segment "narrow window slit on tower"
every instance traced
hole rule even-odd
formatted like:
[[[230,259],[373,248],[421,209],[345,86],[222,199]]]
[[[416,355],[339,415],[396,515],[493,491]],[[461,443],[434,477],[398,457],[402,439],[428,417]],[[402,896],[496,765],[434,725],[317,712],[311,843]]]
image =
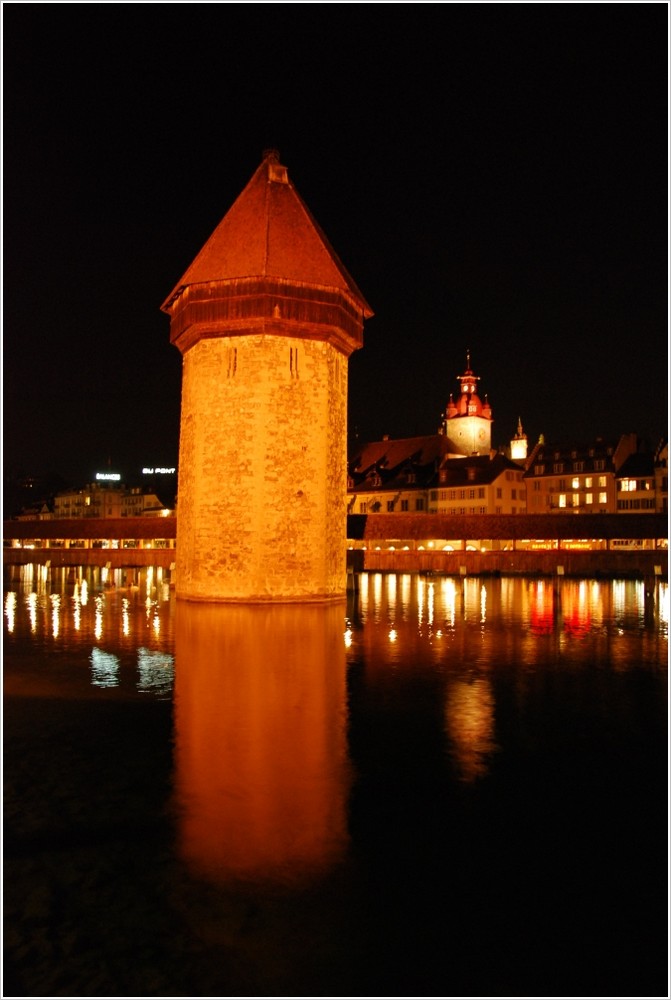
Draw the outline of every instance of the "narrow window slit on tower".
[[[232,377],[236,374],[237,368],[237,348],[233,347],[228,349],[228,364],[227,375],[230,379]]]
[[[298,347],[290,347],[290,374],[292,378],[299,378],[298,365]]]

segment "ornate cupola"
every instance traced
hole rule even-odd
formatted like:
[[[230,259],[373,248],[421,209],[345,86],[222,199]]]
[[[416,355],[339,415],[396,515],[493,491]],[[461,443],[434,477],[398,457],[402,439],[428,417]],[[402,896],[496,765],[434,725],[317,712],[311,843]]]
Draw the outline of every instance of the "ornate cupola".
[[[491,407],[486,396],[483,403],[477,393],[477,384],[481,379],[472,371],[470,350],[467,350],[466,369],[463,374],[457,377],[460,383],[461,393],[459,399],[455,404],[451,395],[446,412],[445,427],[446,434],[463,455],[478,454],[489,454],[491,447],[491,426],[493,422]]]
[[[471,368],[470,350],[467,350],[467,368],[463,375],[458,377],[461,384],[461,391],[462,397],[476,394],[477,382],[479,381],[479,377],[475,375]]]

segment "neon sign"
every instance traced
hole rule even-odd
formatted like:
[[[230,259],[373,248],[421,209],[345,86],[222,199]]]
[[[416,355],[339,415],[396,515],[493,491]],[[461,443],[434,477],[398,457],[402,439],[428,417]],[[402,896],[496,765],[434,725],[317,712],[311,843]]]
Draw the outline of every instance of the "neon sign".
[[[122,476],[118,473],[96,473],[96,480],[115,481],[120,481]]]
[[[142,467],[142,473],[151,475],[154,474],[175,474],[176,470],[175,468],[159,467]]]

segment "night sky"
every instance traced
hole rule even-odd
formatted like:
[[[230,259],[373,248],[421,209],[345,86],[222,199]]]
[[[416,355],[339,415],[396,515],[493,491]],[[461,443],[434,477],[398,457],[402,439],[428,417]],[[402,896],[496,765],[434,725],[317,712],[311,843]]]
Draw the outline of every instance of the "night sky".
[[[3,361],[5,478],[54,473],[79,486],[107,466],[136,481],[143,465],[175,466],[178,458],[181,356],[169,341],[169,319],[159,307],[258,167],[264,148],[276,147],[292,181],[376,314],[364,327],[364,347],[350,358],[349,431],[362,439],[434,433],[469,350],[494,413],[493,445],[507,444],[520,416],[530,440],[586,442],[635,430],[653,448],[668,431],[668,247],[667,3],[595,4],[292,5],[291,12],[273,4],[6,4],[2,5],[4,44],[4,187]]]

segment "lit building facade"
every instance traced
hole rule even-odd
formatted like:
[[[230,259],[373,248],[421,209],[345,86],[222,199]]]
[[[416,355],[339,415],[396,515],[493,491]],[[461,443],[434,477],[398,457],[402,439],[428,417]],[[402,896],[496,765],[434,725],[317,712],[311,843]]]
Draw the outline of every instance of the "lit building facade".
[[[58,492],[54,497],[52,519],[102,518],[107,519],[123,517],[166,516],[175,512],[165,506],[156,494],[137,487],[127,487],[122,484],[103,484],[97,482],[81,487]]]
[[[547,443],[541,439],[532,451],[525,474],[527,494],[527,514],[553,513],[564,514],[588,513],[593,514],[614,513],[618,511],[618,471],[630,457],[637,454],[638,442],[636,434],[624,434],[617,440],[598,439],[585,445],[570,444],[566,445]]]
[[[656,507],[657,512],[661,513],[668,514],[668,439],[663,438],[655,451],[654,458],[655,491]]]
[[[429,513],[466,515],[481,514],[520,514],[526,512],[526,488],[523,468],[502,454],[496,454],[491,457],[485,456],[474,456],[464,459],[446,459],[441,467],[438,476],[438,488],[429,492]]]

